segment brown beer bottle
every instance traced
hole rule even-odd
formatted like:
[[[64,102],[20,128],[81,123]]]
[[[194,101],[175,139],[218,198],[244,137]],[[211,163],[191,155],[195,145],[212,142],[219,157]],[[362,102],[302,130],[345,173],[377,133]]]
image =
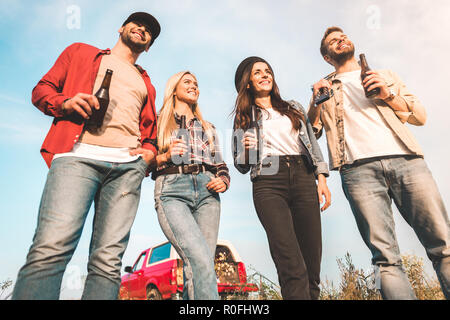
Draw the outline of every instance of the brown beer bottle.
[[[366,76],[366,72],[371,70],[368,65],[365,55],[366,54],[360,54],[361,77],[361,81],[363,81],[367,75]],[[368,98],[372,98],[380,94],[380,88],[376,88],[369,91],[368,92],[366,87],[363,87],[365,92],[365,96]]]
[[[187,146],[189,149],[189,134],[187,129],[186,120],[186,115],[181,115],[180,118],[181,118],[180,131],[180,137],[184,142]],[[190,162],[190,155],[189,151],[182,155],[182,160],[184,164],[189,164]]]
[[[186,117],[185,115],[181,115],[180,117],[181,119],[181,123],[180,128],[185,130],[187,129],[186,122]]]
[[[93,113],[88,121],[88,125],[97,129],[101,127],[103,123],[104,119],[109,103],[109,90],[113,71],[107,68],[104,78],[100,87],[95,94],[98,100],[100,108],[98,110],[92,109]]]
[[[260,162],[259,161],[260,138],[260,133],[259,126],[257,121],[256,108],[257,107],[253,106],[251,108],[251,117],[249,129],[254,134],[257,141],[257,144],[253,152],[255,152],[256,156],[256,163]],[[251,160],[250,164],[253,164]]]

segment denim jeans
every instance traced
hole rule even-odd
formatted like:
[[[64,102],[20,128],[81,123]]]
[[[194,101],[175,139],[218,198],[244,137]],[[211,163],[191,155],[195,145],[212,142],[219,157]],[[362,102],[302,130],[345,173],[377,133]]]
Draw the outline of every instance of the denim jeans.
[[[196,300],[215,300],[219,299],[214,263],[216,245],[217,241],[220,215],[220,199],[218,194],[207,189],[206,185],[214,176],[211,172],[195,174],[171,174],[158,176],[155,185],[155,205],[162,230],[183,260],[184,284],[183,299]]]
[[[418,157],[404,156],[375,158],[359,161],[352,165],[346,165],[340,170],[343,189],[353,211],[360,234],[372,253],[372,262],[378,269],[381,280],[381,293],[384,299],[412,299],[416,298],[406,275],[402,267],[401,258],[395,232],[391,201],[393,200],[402,216],[413,229],[426,251],[427,255],[432,262],[445,297],[450,299],[450,226],[448,216],[436,184],[424,160]]]
[[[59,298],[63,274],[78,244],[87,215],[92,203],[95,202],[95,213],[93,221],[93,228],[89,251],[88,271],[82,299],[93,299],[104,300],[117,298],[120,280],[121,259],[127,246],[131,227],[135,217],[140,197],[141,183],[145,175],[147,163],[141,158],[129,163],[116,163],[73,157],[63,157],[54,159],[48,174],[40,205],[37,226],[25,265],[20,269],[12,298],[17,299],[35,299],[46,300]]]

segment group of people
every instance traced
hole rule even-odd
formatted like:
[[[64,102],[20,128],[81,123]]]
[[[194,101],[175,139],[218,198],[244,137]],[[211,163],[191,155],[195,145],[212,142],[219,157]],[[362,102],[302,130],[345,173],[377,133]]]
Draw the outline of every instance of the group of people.
[[[183,299],[219,299],[214,262],[220,215],[220,194],[231,188],[229,170],[224,161],[214,125],[204,119],[198,105],[199,89],[195,75],[188,71],[179,72],[168,80],[158,115],[155,106],[155,90],[146,71],[135,63],[142,52],[147,51],[161,32],[160,24],[151,14],[136,11],[120,26],[118,41],[112,49],[102,50],[83,43],[75,43],[65,49],[52,67],[33,89],[32,102],[42,112],[55,118],[40,150],[49,170],[39,209],[37,227],[24,266],[20,269],[13,293],[12,299],[58,299],[64,272],[77,246],[89,209],[94,201],[95,210],[88,262],[88,271],[82,299],[116,299],[119,291],[121,262],[138,207],[143,177],[151,175],[155,182],[155,206],[161,229],[183,260],[184,284]],[[335,72],[314,84],[308,112],[295,100],[284,101],[275,80],[274,70],[265,59],[255,56],[244,59],[237,68],[235,78],[237,97],[235,102],[232,147],[235,168],[242,174],[250,173],[254,206],[259,219],[265,230],[284,299],[318,299],[320,291],[321,239],[321,213],[331,205],[331,196],[327,185],[328,169],[340,171],[343,190],[349,202],[362,238],[370,250],[384,299],[416,299],[403,268],[395,233],[391,204],[392,198],[404,218],[414,230],[432,262],[446,298],[450,299],[450,224],[444,204],[418,144],[405,124],[424,125],[426,118],[425,109],[394,72],[389,70],[369,71],[362,82],[360,65],[354,55],[354,45],[339,27],[330,27],[326,31],[319,47],[323,59],[335,68]],[[99,101],[93,94],[99,88],[108,69],[113,70],[109,93],[110,99],[106,116],[100,128],[88,127],[85,122],[99,109]],[[317,141],[324,129],[326,133],[330,165],[325,162]],[[326,88],[330,99],[316,105],[315,97]],[[370,99],[365,96],[365,90],[378,89],[378,95]]]

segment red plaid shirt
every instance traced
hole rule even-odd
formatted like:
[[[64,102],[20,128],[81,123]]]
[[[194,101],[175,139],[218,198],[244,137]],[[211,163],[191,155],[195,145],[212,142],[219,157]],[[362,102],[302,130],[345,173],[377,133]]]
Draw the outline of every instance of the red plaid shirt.
[[[41,148],[41,153],[49,168],[54,154],[70,152],[80,136],[84,126],[84,121],[72,115],[64,116],[61,107],[63,102],[79,93],[92,94],[96,76],[98,72],[102,56],[111,53],[109,49],[104,50],[82,43],[74,43],[64,50],[48,73],[38,82],[32,93],[32,103],[45,114],[55,118]],[[156,133],[155,90],[145,70],[137,66],[142,76],[148,91],[147,100],[141,110],[139,126],[141,135],[140,141],[143,148],[152,150],[156,156]]]

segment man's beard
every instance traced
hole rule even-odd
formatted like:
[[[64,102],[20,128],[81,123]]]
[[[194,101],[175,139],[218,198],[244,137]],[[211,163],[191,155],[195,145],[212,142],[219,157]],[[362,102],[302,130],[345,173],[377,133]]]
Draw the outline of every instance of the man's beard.
[[[147,44],[145,43],[138,43],[133,40],[131,36],[131,32],[129,31],[130,32],[124,33],[121,36],[122,42],[130,48],[134,53],[139,54],[146,50],[147,46]]]
[[[349,50],[339,53],[332,52],[328,52],[328,56],[339,65],[343,65],[345,62],[354,57],[355,48],[354,48],[353,44],[352,44]]]

